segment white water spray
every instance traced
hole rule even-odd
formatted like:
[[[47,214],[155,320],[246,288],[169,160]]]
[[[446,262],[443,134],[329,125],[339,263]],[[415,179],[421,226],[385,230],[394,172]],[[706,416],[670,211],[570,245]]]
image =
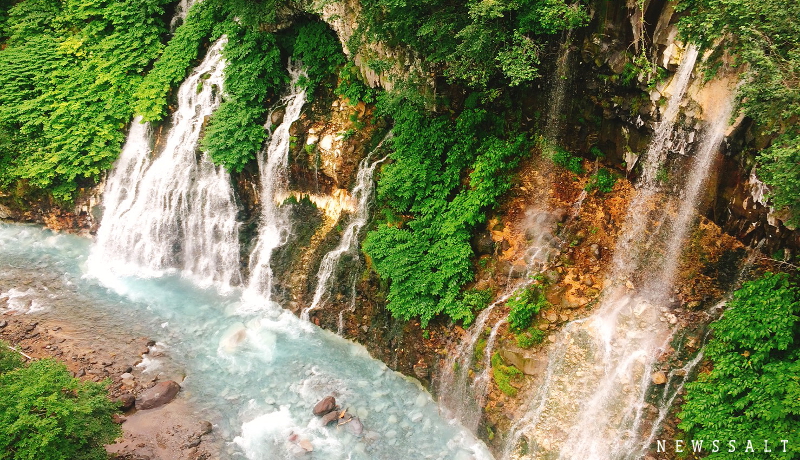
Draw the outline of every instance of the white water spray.
[[[368,222],[370,215],[370,208],[374,187],[373,175],[376,167],[388,157],[370,163],[372,152],[360,162],[357,174],[356,184],[350,195],[357,201],[355,212],[343,233],[340,241],[336,248],[329,252],[323,257],[317,275],[317,284],[311,305],[302,311],[301,319],[308,321],[310,312],[320,307],[323,302],[323,296],[328,293],[330,285],[330,279],[344,254],[357,255],[360,231]],[[392,135],[390,131],[378,145],[373,152],[379,150],[385,141]]]
[[[630,283],[618,284],[606,291],[596,312],[586,319],[572,322],[560,332],[557,343],[549,359],[545,380],[535,392],[526,415],[515,424],[511,431],[503,458],[551,458],[583,460],[632,459],[642,456],[642,425],[646,394],[651,383],[650,374],[660,350],[666,349],[672,336],[671,328],[659,318],[659,305],[671,288],[685,237],[691,229],[696,205],[731,113],[723,109],[709,129],[702,133],[704,139],[695,157],[690,176],[684,184],[685,195],[672,201],[680,210],[671,225],[660,223],[657,227],[668,232],[654,231],[644,236],[640,226],[653,227],[648,210],[653,208],[655,193],[647,182],[629,207],[624,242],[615,251],[615,270],[611,275],[612,280],[628,280],[635,275],[644,280],[644,288],[635,291]],[[652,244],[664,241],[664,261],[639,266],[642,260],[624,261],[642,251],[630,251],[632,244],[650,250]],[[521,437],[527,439],[529,452],[525,457],[514,452]],[[652,166],[661,167],[665,154],[658,152],[655,157],[645,160]],[[690,48],[682,66],[687,76],[686,65],[697,57]],[[654,137],[654,143],[663,143],[668,134]],[[674,94],[684,94],[685,89],[678,88]]]
[[[196,151],[204,122],[219,105],[222,93],[224,62],[221,52],[227,40],[223,37],[210,47],[203,61],[178,89],[178,107],[172,118],[172,127],[167,135],[164,148],[153,158],[151,133],[148,126],[135,119],[120,157],[108,178],[104,200],[105,213],[89,263],[91,272],[97,277],[104,277],[109,269],[116,275],[158,276],[177,269],[203,287],[214,285],[224,291],[240,283],[237,208],[229,174],[224,168],[215,166],[207,154]]]
[[[282,122],[272,133],[267,148],[259,153],[258,158],[261,186],[260,194],[261,212],[257,241],[250,257],[250,277],[247,290],[249,296],[256,296],[270,301],[273,284],[273,273],[270,261],[274,250],[285,243],[291,230],[291,224],[287,215],[275,200],[279,197],[286,195],[287,183],[288,154],[290,147],[290,126],[299,119],[306,97],[305,87],[299,84],[300,79],[305,73],[298,67],[290,64],[289,72],[291,77],[290,93],[284,99],[286,107]]]

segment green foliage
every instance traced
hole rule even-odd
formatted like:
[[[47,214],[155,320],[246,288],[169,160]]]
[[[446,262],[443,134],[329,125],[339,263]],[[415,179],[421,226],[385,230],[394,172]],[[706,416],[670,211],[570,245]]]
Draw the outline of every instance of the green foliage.
[[[534,316],[538,314],[540,310],[549,306],[540,286],[534,285],[529,285],[517,289],[505,304],[510,309],[508,317],[509,325],[512,331],[520,332],[530,327]]]
[[[797,166],[800,149],[800,54],[800,2],[777,0],[684,0],[678,4],[678,10],[687,12],[679,24],[682,35],[714,52],[710,60],[715,65],[721,65],[722,51],[735,57],[735,64],[740,65],[743,73],[740,78],[739,95],[740,109],[758,123],[764,133],[776,136],[771,147],[763,152],[760,159],[764,181],[773,187],[773,198],[778,206],[788,206],[792,213],[792,223],[800,223],[800,170]]]
[[[111,442],[122,433],[119,427],[111,418],[117,406],[108,399],[104,385],[72,378],[64,365],[52,360],[44,359],[0,373],[0,459],[73,460],[103,460],[108,458],[103,445]],[[0,354],[3,364],[8,361]]]
[[[499,389],[505,394],[512,397],[517,395],[518,390],[514,387],[511,384],[512,379],[517,376],[521,376],[522,372],[514,366],[509,366],[505,365],[503,360],[498,351],[496,352],[491,357],[492,374],[493,378]]]
[[[464,292],[460,304],[460,308],[452,313],[451,316],[454,320],[463,320],[463,324],[466,326],[470,325],[474,320],[475,312],[481,311],[487,307],[492,297],[492,293],[491,289],[485,289],[481,290],[475,289],[471,289]]]
[[[528,328],[528,330],[521,332],[515,336],[516,342],[519,347],[527,349],[531,347],[542,343],[546,336],[546,332],[534,327]]]
[[[299,27],[293,42],[291,54],[293,59],[300,61],[308,76],[309,94],[325,80],[336,74],[339,67],[346,62],[341,45],[332,30],[325,24],[321,22],[311,22]]]
[[[248,162],[254,159],[266,138],[267,134],[263,126],[268,108],[266,102],[269,95],[280,92],[288,80],[281,59],[281,54],[273,34],[233,24],[227,32],[228,39],[223,54],[228,63],[225,69],[225,78],[223,99],[219,107],[210,119],[200,146],[210,154],[215,163],[224,164],[228,169],[236,172],[241,171]]]
[[[585,189],[588,192],[595,190],[605,193],[609,193],[612,191],[617,179],[607,168],[599,168],[591,177]]]
[[[597,146],[592,146],[590,149],[590,154],[599,159],[600,158],[605,158],[605,153]]]
[[[800,225],[800,132],[795,132],[791,134],[784,134],[775,139],[770,147],[760,153],[759,161],[760,167],[757,172],[761,179],[772,187],[771,199],[774,206],[779,209],[786,207],[792,211],[792,216],[788,219],[789,224]]]
[[[163,20],[165,0],[144,0],[136,3],[95,0],[81,2],[46,0],[23,0],[8,9],[8,26],[2,34],[9,36],[0,54],[0,151],[0,186],[23,180],[36,187],[50,190],[58,199],[69,200],[82,180],[94,180],[113,163],[124,140],[123,129],[133,114],[133,89],[138,86],[144,73],[162,50],[161,38],[167,30]]]
[[[554,145],[552,145],[544,151],[549,151],[550,157],[555,164],[568,170],[576,174],[581,174],[585,172],[583,167],[581,158],[574,155],[562,148]]]
[[[789,439],[788,450],[790,456],[800,454],[800,446],[797,442],[800,423],[800,341],[800,289],[784,274],[766,274],[760,279],[746,283],[734,295],[721,319],[712,324],[714,335],[706,348],[706,358],[713,363],[713,371],[699,375],[698,380],[687,385],[686,401],[679,416],[682,421],[679,426],[694,439]],[[707,458],[744,459],[753,455],[738,449],[735,453],[712,454]],[[763,458],[789,458],[779,449],[773,449],[774,454],[763,453]]]
[[[355,41],[349,44],[351,49],[358,49],[358,38],[371,40],[380,39],[392,44],[402,43],[416,50],[453,82],[463,83],[478,88],[484,88],[494,83],[518,85],[539,77],[540,48],[548,36],[589,23],[588,8],[581,2],[570,2],[563,0],[528,0],[520,2],[507,0],[488,1],[478,0],[456,3],[440,0],[426,1],[364,0],[359,34],[354,35]]]
[[[517,160],[518,153],[524,150],[525,140],[522,135],[503,140],[498,135],[502,127],[501,120],[478,108],[466,109],[454,121],[446,116],[434,117],[410,103],[384,98],[380,109],[394,118],[391,163],[383,167],[378,185],[378,199],[396,215],[405,216],[400,225],[383,224],[368,234],[363,246],[381,277],[391,281],[387,307],[394,315],[406,319],[419,316],[424,325],[437,314],[444,313],[454,319],[471,321],[472,313],[461,294],[461,287],[473,278],[471,230],[486,219],[485,213],[510,186],[510,173]]]
[[[3,341],[0,341],[0,374],[22,367],[24,364],[24,360],[20,354],[10,349],[7,343]]]
[[[346,97],[349,101],[350,105],[355,105],[361,101],[369,104],[375,102],[376,98],[376,91],[362,82],[360,78],[358,67],[351,63],[347,63],[339,70],[339,84],[335,90],[336,94]]]
[[[179,26],[151,70],[146,76],[136,90],[135,113],[141,115],[145,121],[159,121],[166,115],[166,109],[171,92],[183,81],[192,65],[201,54],[202,47],[212,37],[216,38],[219,34],[213,32],[215,24],[221,22],[221,12],[216,0],[196,2],[190,9],[183,24]]]

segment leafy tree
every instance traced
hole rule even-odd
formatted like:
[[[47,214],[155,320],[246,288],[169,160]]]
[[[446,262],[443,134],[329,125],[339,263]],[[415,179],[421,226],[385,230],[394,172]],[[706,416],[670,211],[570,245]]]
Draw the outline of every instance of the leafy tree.
[[[767,273],[760,279],[746,283],[734,295],[721,319],[712,324],[714,336],[706,348],[706,357],[713,365],[713,370],[699,375],[697,381],[687,385],[686,401],[678,417],[682,420],[679,426],[693,439],[752,439],[777,441],[787,438],[789,456],[800,454],[800,344],[800,291],[787,275]],[[752,454],[741,448],[730,454],[726,449],[708,457],[730,459],[751,458]],[[762,453],[763,458],[790,458],[779,449],[773,449],[773,454]]]
[[[5,343],[0,342],[0,364],[0,459],[19,460],[103,460],[108,458],[103,445],[112,442],[122,431],[111,419],[117,405],[109,400],[104,385],[92,382],[83,382],[70,376],[64,364],[48,359],[41,360],[25,365],[10,355]]]

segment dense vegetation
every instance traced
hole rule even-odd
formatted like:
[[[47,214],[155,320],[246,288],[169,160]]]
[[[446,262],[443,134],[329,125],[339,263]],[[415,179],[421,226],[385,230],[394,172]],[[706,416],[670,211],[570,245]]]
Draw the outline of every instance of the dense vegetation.
[[[113,422],[111,416],[116,410],[116,404],[109,400],[103,384],[81,381],[72,377],[64,364],[48,359],[40,360],[27,364],[3,342],[0,342],[0,459],[19,460],[102,460],[108,458],[104,446],[121,434],[120,427]]]
[[[394,121],[391,162],[381,170],[378,186],[378,197],[390,219],[366,237],[364,248],[381,276],[391,280],[388,309],[399,318],[420,317],[424,326],[434,316],[444,313],[454,319],[471,321],[473,312],[461,293],[462,286],[473,279],[471,236],[472,228],[486,220],[486,211],[495,205],[497,197],[509,188],[511,171],[521,154],[527,152],[525,135],[507,137],[503,119],[478,106],[478,94],[468,100],[467,108],[454,119],[446,115],[435,117],[409,101],[390,101],[385,97],[380,109]]]
[[[134,89],[140,84],[144,72],[163,48],[161,38],[168,31],[163,17],[166,0],[144,0],[136,3],[99,0],[81,1],[25,0],[7,10],[8,25],[2,29],[7,38],[0,54],[0,142],[0,188],[27,183],[35,187],[47,189],[57,198],[69,199],[82,180],[95,179],[113,163],[124,140],[124,127],[131,119]]]
[[[383,40],[391,44],[405,44],[421,54],[431,66],[444,74],[451,81],[480,89],[488,87],[515,86],[534,80],[539,74],[541,52],[547,37],[586,24],[589,17],[587,5],[583,1],[571,2],[563,0],[489,1],[471,1],[456,3],[440,0],[429,1],[417,0],[364,0],[359,33],[355,35],[350,49],[357,49],[357,41]]]
[[[681,29],[685,36],[704,47],[716,51],[711,61],[718,66],[723,54],[733,57],[735,64],[743,70],[739,98],[742,110],[759,124],[761,134],[771,141],[769,147],[760,152],[758,175],[773,188],[773,202],[778,208],[787,207],[794,212],[790,222],[800,224],[800,19],[800,2],[777,0],[684,0],[677,5],[679,10],[688,12],[681,21]]]
[[[288,79],[286,64],[289,55],[307,67],[309,86],[319,85],[345,62],[341,47],[332,32],[321,23],[311,23],[291,29],[283,39],[261,28],[275,13],[265,6],[244,0],[233,2],[212,0],[195,3],[181,25],[171,35],[167,26],[169,0],[151,0],[134,4],[101,0],[84,2],[45,0],[27,0],[1,8],[5,43],[0,56],[0,152],[0,189],[25,185],[44,190],[59,199],[69,202],[80,185],[94,182],[115,160],[124,141],[125,127],[136,113],[146,121],[162,121],[175,97],[175,91],[211,41],[227,34],[224,102],[209,122],[202,145],[215,161],[237,171],[254,158],[266,136],[263,126],[268,108],[267,99],[282,92]]]
[[[689,439],[724,440],[721,451],[708,457],[724,459],[751,458],[753,454],[745,451],[745,446],[740,444],[734,453],[728,452],[727,440],[758,440],[759,458],[796,458],[800,453],[800,447],[797,443],[800,427],[800,289],[784,274],[768,274],[761,278],[744,284],[735,294],[722,318],[712,324],[713,336],[705,350],[705,356],[713,365],[713,370],[700,374],[697,381],[687,385],[686,401],[679,416],[682,420],[680,427],[687,432]],[[782,438],[789,440],[787,454],[775,446]],[[763,453],[763,440],[771,440],[773,454]]]

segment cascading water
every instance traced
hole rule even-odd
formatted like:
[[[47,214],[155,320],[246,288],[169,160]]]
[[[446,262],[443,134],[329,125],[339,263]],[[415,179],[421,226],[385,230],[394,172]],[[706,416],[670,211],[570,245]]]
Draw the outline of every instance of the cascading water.
[[[260,193],[261,213],[257,241],[249,259],[250,277],[247,290],[249,295],[270,301],[273,283],[273,273],[270,262],[274,250],[285,243],[291,230],[291,224],[288,217],[275,200],[280,196],[284,196],[287,185],[288,154],[290,147],[290,127],[299,118],[306,99],[305,86],[298,84],[304,73],[299,67],[290,64],[289,71],[291,78],[290,92],[284,99],[286,107],[282,122],[272,133],[267,147],[259,153],[258,158],[261,186]]]
[[[679,207],[678,217],[669,225],[660,224],[646,236],[640,227],[654,227],[649,220],[656,196],[651,183],[646,182],[629,206],[624,233],[616,250],[613,271],[609,277],[613,285],[604,292],[600,306],[590,317],[570,323],[561,331],[550,355],[546,374],[542,383],[535,391],[526,414],[513,427],[506,444],[504,458],[617,459],[639,458],[642,454],[641,426],[646,392],[650,385],[650,373],[659,350],[667,348],[672,332],[666,324],[660,321],[658,303],[663,302],[671,287],[683,243],[692,223],[696,203],[730,115],[730,110],[721,110],[709,128],[695,157],[690,176],[684,185],[684,196],[672,200],[672,204]],[[674,95],[684,95],[697,51],[688,49],[678,74]],[[645,251],[652,251],[653,245],[663,244],[665,261],[642,265],[640,260],[626,260]],[[653,142],[662,144],[669,134],[662,134],[675,121],[663,120]],[[648,167],[659,169],[666,155],[659,152],[646,160]],[[528,455],[516,454],[519,439],[524,436],[528,444]],[[630,279],[635,275],[643,281],[643,287],[635,291]],[[681,101],[672,99],[669,105],[677,107]],[[642,249],[632,250],[637,245]]]
[[[644,159],[640,181],[640,185],[651,187],[656,183],[659,169],[664,162],[667,152],[666,145],[674,131],[675,125],[685,93],[688,87],[695,64],[699,52],[695,46],[690,44],[686,49],[680,65],[671,84],[673,89],[672,94],[662,115],[661,120],[656,127]]]
[[[181,25],[182,25],[185,20],[189,10],[196,2],[196,0],[179,0],[175,6],[175,13],[172,18],[170,22],[170,31],[173,32]]]
[[[104,201],[105,212],[89,262],[94,275],[102,277],[110,271],[117,275],[160,276],[169,271],[178,270],[202,286],[214,285],[225,291],[240,283],[237,208],[229,174],[224,168],[215,166],[207,154],[196,151],[204,122],[219,105],[222,92],[224,62],[221,52],[227,40],[223,37],[210,47],[204,59],[178,89],[178,104],[163,150],[159,152],[151,152],[152,141],[149,127],[135,119],[120,157],[107,179]]]
[[[564,102],[569,81],[569,73],[570,69],[569,60],[569,56],[571,48],[571,39],[572,29],[568,29],[565,34],[565,38],[562,44],[556,63],[556,71],[552,78],[550,94],[548,103],[549,109],[546,124],[544,130],[544,136],[546,141],[551,147],[558,144],[563,124],[561,120]]]
[[[370,215],[370,207],[374,186],[373,176],[376,167],[388,157],[384,157],[371,163],[370,162],[372,154],[380,149],[385,141],[391,136],[391,132],[375,147],[377,148],[361,161],[357,172],[356,183],[351,193],[356,202],[355,212],[343,233],[340,241],[336,248],[329,252],[323,257],[317,275],[317,284],[311,305],[302,311],[301,319],[308,320],[310,312],[320,307],[323,301],[323,297],[329,290],[331,278],[342,257],[346,254],[357,256],[360,230],[368,223]]]
[[[651,240],[660,231],[665,219],[653,219],[649,212],[653,210],[652,202],[658,190],[658,173],[664,166],[668,141],[674,132],[683,98],[689,85],[699,51],[692,45],[688,45],[671,84],[672,94],[662,115],[661,121],[656,125],[653,137],[641,165],[642,172],[637,193],[629,206],[627,218],[628,230],[618,237],[616,253],[627,254],[627,257],[614,257],[614,271],[618,273],[632,273],[638,269],[638,265],[645,259],[645,252],[649,249],[648,245],[639,244],[644,240]]]
[[[477,387],[470,374],[470,370],[475,360],[474,350],[477,343],[482,335],[493,310],[499,305],[503,304],[512,294],[514,290],[510,290],[480,312],[473,325],[462,338],[455,352],[445,361],[438,380],[438,395],[439,403],[446,409],[448,417],[457,420],[472,431],[477,430],[482,414],[482,409],[486,394],[486,386]]]
[[[482,409],[486,401],[491,369],[491,359],[499,330],[507,322],[506,318],[497,318],[489,331],[481,356],[476,356],[474,352],[476,345],[483,335],[497,306],[502,306],[519,289],[526,287],[533,282],[533,275],[545,271],[552,258],[560,249],[560,241],[551,233],[555,222],[554,217],[551,213],[540,210],[530,210],[526,219],[526,232],[533,236],[525,255],[527,270],[519,282],[512,282],[510,274],[507,289],[491,304],[480,312],[474,323],[466,332],[455,351],[445,362],[437,382],[440,403],[448,410],[448,415],[473,430],[477,430],[482,414]],[[579,214],[586,193],[582,193],[573,205],[567,223]],[[480,372],[475,376],[471,376],[471,370],[476,361],[480,361]]]

